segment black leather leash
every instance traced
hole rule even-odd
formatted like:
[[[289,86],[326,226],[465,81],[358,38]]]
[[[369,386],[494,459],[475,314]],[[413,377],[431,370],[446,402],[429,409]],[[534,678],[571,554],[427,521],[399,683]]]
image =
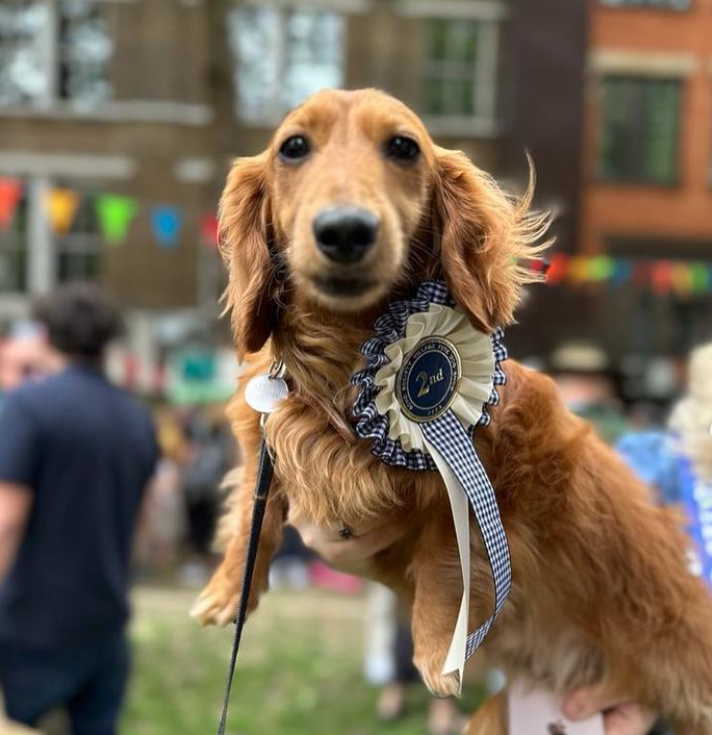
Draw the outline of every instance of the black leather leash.
[[[218,728],[217,735],[225,735],[231,690],[240,643],[245,622],[260,538],[266,507],[274,472],[273,460],[263,436],[261,444],[258,473],[254,493],[254,502],[247,553],[237,614],[235,620],[235,629],[231,655],[226,682],[226,687],[220,723]]]

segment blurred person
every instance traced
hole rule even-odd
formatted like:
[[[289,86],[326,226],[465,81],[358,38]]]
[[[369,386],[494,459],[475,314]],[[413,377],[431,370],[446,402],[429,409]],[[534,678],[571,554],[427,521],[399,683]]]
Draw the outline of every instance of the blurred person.
[[[0,348],[0,393],[5,393],[17,387],[27,379],[43,377],[55,371],[57,367],[57,359],[48,344],[45,331],[40,324],[27,320],[14,323],[11,327],[8,335],[4,340]]]
[[[231,460],[228,445],[228,439],[219,421],[197,412],[190,421],[187,430],[189,448],[187,451],[188,459],[184,468],[182,480],[188,515],[190,541],[194,551],[202,558],[210,555],[216,523],[220,510],[221,497],[220,488],[225,476],[231,467]]]
[[[104,377],[103,362],[107,345],[123,329],[119,311],[96,287],[80,284],[64,286],[36,302],[36,318],[45,326],[50,344],[62,355],[63,370],[43,381],[29,382],[7,395],[0,411],[0,681],[10,718],[32,727],[46,713],[62,704],[67,708],[73,735],[114,735],[127,681],[129,662],[125,628],[129,616],[128,593],[131,542],[141,500],[158,458],[157,444],[149,412]]]
[[[691,460],[696,475],[704,480],[712,480],[712,342],[693,350],[690,361],[687,395],[678,403],[673,412],[670,423],[672,429],[679,437],[680,451]]]
[[[610,444],[618,440],[626,431],[628,427],[617,394],[617,375],[610,365],[607,355],[597,345],[583,341],[564,344],[557,348],[550,357],[547,371],[556,381],[565,403],[571,411],[592,424],[600,436]]]
[[[178,561],[180,546],[185,537],[187,528],[186,508],[182,488],[182,466],[185,460],[186,445],[184,435],[176,417],[170,408],[156,411],[155,416],[161,455],[147,493],[137,538],[137,556],[142,567],[149,567],[163,575],[169,574],[175,570]]]
[[[614,445],[616,449],[640,478],[648,484],[653,491],[653,500],[659,504],[670,505],[678,503],[680,499],[679,484],[679,460],[669,433],[663,423],[658,420],[656,406],[640,401],[632,407],[629,413],[630,429],[619,438]]]

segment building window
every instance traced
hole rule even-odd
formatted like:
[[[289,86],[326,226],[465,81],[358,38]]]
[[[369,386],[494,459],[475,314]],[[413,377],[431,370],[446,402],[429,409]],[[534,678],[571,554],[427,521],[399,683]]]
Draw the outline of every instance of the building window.
[[[615,7],[633,7],[650,8],[668,10],[687,10],[691,4],[691,0],[601,0],[604,5]]]
[[[453,19],[431,19],[425,23],[424,112],[431,116],[468,120],[477,119],[492,121],[496,116],[496,91],[498,71],[498,38],[499,26],[496,21]]]
[[[235,61],[235,81],[237,114],[244,120],[255,123],[272,123],[311,94],[323,88],[343,86],[344,77],[344,17],[333,11],[311,8],[275,8],[256,6],[243,6],[231,10],[228,20],[229,42]]]
[[[94,202],[92,197],[84,196],[78,209],[70,230],[66,235],[55,235],[56,261],[56,278],[58,282],[64,282],[78,280],[94,280],[99,274],[102,239],[100,227],[95,210]]]
[[[63,0],[60,4],[57,62],[58,60],[57,91],[59,97],[85,106],[97,106],[112,96],[112,88],[109,78],[109,63],[113,55],[113,42],[108,30],[106,19],[101,9],[97,4],[80,0]]]
[[[7,229],[0,230],[0,293],[19,293],[25,291],[27,286],[27,257],[28,235],[28,202],[25,194],[18,203],[12,220]]]
[[[645,78],[609,77],[603,80],[603,99],[600,174],[604,180],[636,183],[673,184],[677,181],[680,116],[682,85],[681,80]]]
[[[102,259],[103,237],[92,196],[83,196],[68,232],[63,234],[53,232],[46,201],[47,193],[53,184],[46,180],[29,179],[25,181],[24,191],[8,227],[0,231],[0,294],[19,294],[34,290],[41,284],[43,291],[57,283],[78,280],[94,280],[100,276]],[[47,268],[49,272],[38,273],[38,252],[46,248],[48,253],[48,262],[39,264],[40,268]]]
[[[113,53],[113,42],[108,30],[108,25],[100,4],[86,0],[29,0],[25,2],[13,1],[0,3],[0,106],[24,105],[50,106],[58,102],[65,102],[78,107],[95,107],[112,96],[112,88],[109,79],[109,66]]]

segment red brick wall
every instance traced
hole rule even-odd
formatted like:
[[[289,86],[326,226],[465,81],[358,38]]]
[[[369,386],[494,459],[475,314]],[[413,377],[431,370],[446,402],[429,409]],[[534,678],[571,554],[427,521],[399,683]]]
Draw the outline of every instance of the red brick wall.
[[[589,49],[593,52],[598,50],[693,55],[696,61],[694,73],[682,77],[684,81],[680,136],[679,183],[673,187],[611,184],[597,179],[598,153],[599,75],[591,68],[587,82],[583,196],[583,214],[581,226],[581,249],[587,252],[602,251],[606,234],[677,239],[712,239],[712,0],[692,0],[691,9],[683,12],[630,8],[609,8],[595,0],[591,0],[592,13]],[[699,252],[700,257],[712,257],[711,250]]]

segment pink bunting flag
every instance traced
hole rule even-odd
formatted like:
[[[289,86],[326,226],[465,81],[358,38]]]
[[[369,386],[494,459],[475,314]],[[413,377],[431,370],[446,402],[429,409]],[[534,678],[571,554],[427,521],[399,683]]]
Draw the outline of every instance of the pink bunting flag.
[[[209,213],[203,216],[201,224],[201,238],[204,245],[210,249],[217,249],[219,245],[219,224],[215,214]]]

